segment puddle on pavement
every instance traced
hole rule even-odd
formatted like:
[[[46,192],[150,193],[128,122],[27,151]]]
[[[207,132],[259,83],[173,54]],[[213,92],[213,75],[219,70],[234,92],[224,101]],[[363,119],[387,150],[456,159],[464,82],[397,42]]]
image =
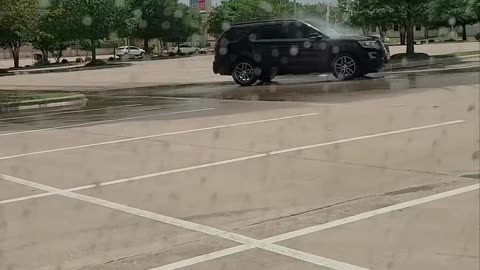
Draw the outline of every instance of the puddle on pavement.
[[[344,97],[354,97],[370,98],[385,94],[400,94],[422,88],[440,88],[457,85],[468,85],[480,83],[478,74],[479,68],[469,70],[442,72],[430,72],[388,75],[375,74],[368,78],[351,81],[340,81],[324,76],[289,76],[279,77],[272,85],[257,85],[249,87],[241,87],[234,84],[217,86],[203,86],[179,88],[168,90],[153,90],[136,92],[132,94],[153,98],[163,98],[167,97],[178,98],[202,98],[226,100],[269,101],[292,101],[315,102],[345,102]]]

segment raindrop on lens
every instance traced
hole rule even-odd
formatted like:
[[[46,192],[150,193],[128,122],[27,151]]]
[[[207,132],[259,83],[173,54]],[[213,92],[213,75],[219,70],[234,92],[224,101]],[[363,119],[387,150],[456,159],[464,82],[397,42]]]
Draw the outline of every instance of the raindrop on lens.
[[[87,15],[86,17],[85,15],[82,19],[82,24],[86,26],[91,26],[92,24],[92,19],[91,17]]]

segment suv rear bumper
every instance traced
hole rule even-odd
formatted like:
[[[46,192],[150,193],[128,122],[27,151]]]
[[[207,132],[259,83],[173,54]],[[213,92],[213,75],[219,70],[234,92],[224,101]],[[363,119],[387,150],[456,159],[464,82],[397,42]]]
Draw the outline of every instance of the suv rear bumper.
[[[213,62],[213,70],[214,74],[227,75],[231,75],[230,64],[226,62],[223,61],[221,62],[216,59]]]

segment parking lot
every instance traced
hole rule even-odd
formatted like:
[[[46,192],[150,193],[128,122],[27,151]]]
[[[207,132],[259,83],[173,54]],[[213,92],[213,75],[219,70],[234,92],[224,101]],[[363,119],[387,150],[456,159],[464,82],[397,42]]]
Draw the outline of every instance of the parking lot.
[[[459,79],[453,74],[444,86],[423,84],[422,76],[411,85],[411,75],[407,74],[386,80],[371,80],[375,90],[347,92],[341,90],[361,87],[362,82],[347,82],[299,86],[295,93],[280,85],[251,87],[247,96],[245,88],[190,88],[179,91],[91,94],[87,107],[69,111],[29,112],[8,113],[0,116],[0,269],[17,270],[37,269],[44,270],[87,269],[91,270],[254,269],[296,270],[319,269],[353,270],[362,269],[440,269],[473,270],[479,268],[479,181],[475,177],[479,172],[479,73],[472,72]]]

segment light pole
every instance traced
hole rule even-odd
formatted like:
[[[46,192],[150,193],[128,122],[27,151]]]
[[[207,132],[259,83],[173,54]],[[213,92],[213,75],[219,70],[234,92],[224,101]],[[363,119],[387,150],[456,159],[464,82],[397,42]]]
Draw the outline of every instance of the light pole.
[[[297,16],[297,0],[294,0],[294,18],[298,17]]]

